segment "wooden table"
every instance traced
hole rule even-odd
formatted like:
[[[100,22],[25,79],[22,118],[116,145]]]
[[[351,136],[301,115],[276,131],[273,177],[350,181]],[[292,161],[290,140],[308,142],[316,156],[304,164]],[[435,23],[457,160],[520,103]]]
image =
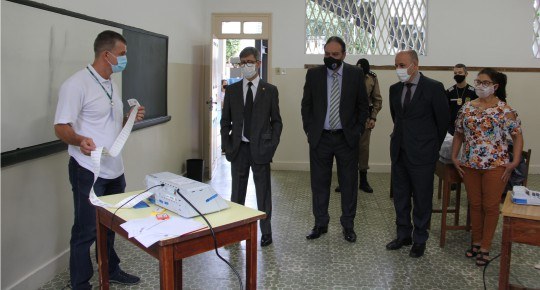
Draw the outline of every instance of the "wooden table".
[[[438,191],[439,197],[442,189],[442,205],[441,209],[433,209],[432,213],[442,213],[441,221],[440,247],[445,247],[446,232],[449,230],[470,230],[470,221],[469,214],[467,214],[467,220],[465,225],[459,225],[460,204],[461,194],[461,185],[462,179],[452,163],[445,163],[439,160],[437,161],[435,173],[439,178]],[[456,191],[456,199],[454,208],[448,208],[450,202],[451,188],[451,184],[457,184]],[[454,213],[454,225],[447,225],[447,213]]]
[[[146,248],[133,238],[128,239],[127,233],[119,225],[129,220],[150,216],[155,206],[141,209],[120,209],[112,222],[113,213],[116,209],[96,207],[97,213],[97,234],[98,262],[101,289],[109,290],[108,264],[106,235],[107,229],[111,229],[118,234],[131,242],[147,253],[159,260],[160,280],[160,289],[182,289],[182,259],[214,249],[214,243],[210,230],[207,228],[178,237],[160,241],[150,247]],[[256,289],[257,259],[257,221],[266,217],[265,213],[230,202],[229,203],[230,208],[222,211],[205,215],[214,229],[219,247],[239,242],[246,240],[246,289]],[[139,192],[132,192],[101,197],[104,202],[113,204],[128,196]],[[201,216],[194,219],[205,224]],[[167,211],[170,216],[175,214]]]
[[[511,252],[512,242],[522,243],[536,246],[540,246],[540,206],[524,205],[520,205],[514,204],[511,200],[511,191],[507,195],[502,211],[503,219],[503,227],[501,253],[500,260],[499,289],[524,289],[509,284],[509,279]]]

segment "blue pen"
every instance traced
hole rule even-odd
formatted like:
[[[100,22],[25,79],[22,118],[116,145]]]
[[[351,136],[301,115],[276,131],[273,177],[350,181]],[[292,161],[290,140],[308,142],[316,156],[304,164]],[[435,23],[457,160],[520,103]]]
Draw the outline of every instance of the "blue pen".
[[[219,195],[217,193],[213,195],[207,199],[206,198],[206,202],[208,202],[217,197]]]

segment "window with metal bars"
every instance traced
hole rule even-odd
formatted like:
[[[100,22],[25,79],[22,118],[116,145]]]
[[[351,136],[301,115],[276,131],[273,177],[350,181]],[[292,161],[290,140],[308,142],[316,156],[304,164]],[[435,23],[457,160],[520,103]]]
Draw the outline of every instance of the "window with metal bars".
[[[330,37],[334,35],[342,37],[346,44],[348,54],[381,55],[394,55],[399,51],[406,49],[415,49],[419,55],[426,55],[426,37],[427,15],[426,0],[306,0],[306,54],[323,54],[325,41]]]
[[[536,58],[540,58],[540,0],[533,0],[533,6],[535,14],[534,13],[533,26],[533,33],[534,31],[533,38],[533,44],[532,46],[533,54]]]

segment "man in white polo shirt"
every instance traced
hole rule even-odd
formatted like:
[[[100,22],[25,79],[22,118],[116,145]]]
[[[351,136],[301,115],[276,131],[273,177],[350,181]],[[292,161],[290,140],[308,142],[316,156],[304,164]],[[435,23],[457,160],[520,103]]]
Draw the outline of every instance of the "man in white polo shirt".
[[[127,45],[125,38],[120,34],[113,31],[103,31],[96,38],[94,44],[95,62],[76,73],[64,82],[60,89],[54,124],[56,136],[68,144],[69,162],[69,179],[72,186],[74,201],[74,224],[71,231],[70,250],[70,281],[72,289],[91,289],[89,282],[93,274],[93,268],[90,256],[90,248],[96,238],[96,222],[95,209],[89,200],[89,194],[94,181],[93,169],[90,153],[98,147],[110,148],[121,130],[126,119],[123,115],[123,103],[117,86],[110,77],[113,73],[122,71],[127,65],[126,51]],[[101,159],[101,168],[99,177],[94,185],[94,192],[99,196],[124,192],[126,184],[124,176],[124,168],[121,155],[115,157],[103,155]],[[114,232],[108,231],[109,271],[110,282],[128,285],[137,284],[140,279],[121,270],[119,266],[120,261],[114,249]],[[136,121],[144,119],[145,110],[143,106],[138,109]]]

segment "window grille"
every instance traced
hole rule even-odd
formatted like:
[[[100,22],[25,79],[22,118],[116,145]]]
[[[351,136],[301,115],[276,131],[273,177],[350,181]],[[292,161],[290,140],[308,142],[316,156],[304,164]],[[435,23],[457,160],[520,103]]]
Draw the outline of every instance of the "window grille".
[[[540,58],[540,0],[533,0],[533,4],[535,15],[534,13],[533,28],[534,33],[533,36],[533,47],[532,45],[533,54],[536,58]]]
[[[393,55],[403,49],[414,49],[421,55],[426,55],[427,0],[306,0],[306,54],[323,54],[325,41],[330,37],[334,35],[342,37],[346,44],[348,54],[381,55]]]

